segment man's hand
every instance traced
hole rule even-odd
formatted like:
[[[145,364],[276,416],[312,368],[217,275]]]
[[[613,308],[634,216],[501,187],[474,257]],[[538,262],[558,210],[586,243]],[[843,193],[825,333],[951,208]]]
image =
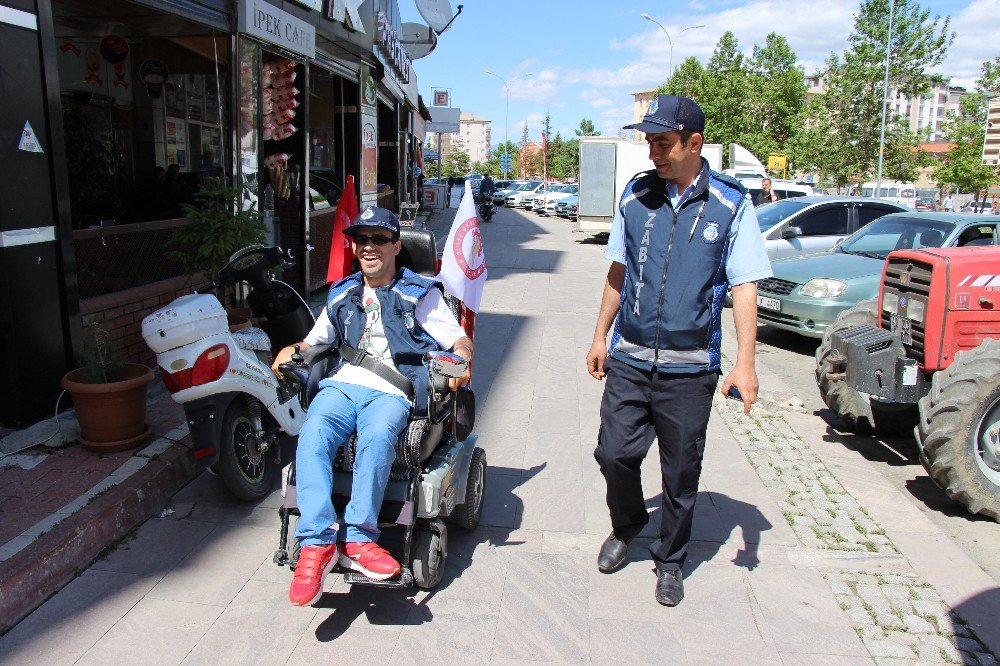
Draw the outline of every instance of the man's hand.
[[[753,367],[745,368],[737,365],[725,379],[720,389],[723,396],[727,396],[729,390],[733,385],[737,388],[743,400],[744,406],[744,413],[748,415],[750,413],[751,407],[757,400],[759,387],[757,376]]]
[[[295,346],[299,346],[299,352],[304,351],[311,345],[307,345],[304,343],[298,343],[298,345],[294,345],[288,346],[279,351],[272,365],[272,369],[279,378],[281,378],[282,374],[279,368],[280,365],[291,361],[291,358],[295,351]]]
[[[607,357],[607,346],[605,340],[595,340],[592,345],[586,357],[586,363],[589,374],[598,380],[603,380],[605,376],[604,367],[604,363]]]
[[[465,359],[468,363],[465,373],[461,377],[449,379],[449,386],[452,391],[457,390],[461,387],[467,386],[471,381],[471,365],[473,354],[473,344],[471,340],[467,338],[462,338],[452,347],[452,352]]]

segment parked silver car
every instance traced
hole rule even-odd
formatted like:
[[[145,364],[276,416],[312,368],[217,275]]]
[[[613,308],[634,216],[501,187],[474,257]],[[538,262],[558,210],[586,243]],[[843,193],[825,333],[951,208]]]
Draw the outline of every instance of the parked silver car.
[[[777,201],[757,208],[756,212],[768,255],[771,260],[814,254],[831,248],[839,241],[878,218],[890,213],[907,211],[907,207],[887,201],[873,198],[839,196],[811,195]]]

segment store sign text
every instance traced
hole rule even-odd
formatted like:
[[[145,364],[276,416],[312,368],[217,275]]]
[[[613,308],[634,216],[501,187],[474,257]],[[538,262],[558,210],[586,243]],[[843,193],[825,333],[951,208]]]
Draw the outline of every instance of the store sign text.
[[[299,53],[310,57],[315,57],[315,31],[314,27],[280,9],[259,0],[251,0],[240,4],[239,30]]]
[[[331,20],[343,23],[348,28],[358,32],[365,33],[364,25],[360,16],[359,9],[364,0],[328,0],[327,6],[326,17]]]
[[[383,11],[377,14],[377,38],[376,43],[378,48],[387,59],[389,64],[404,84],[410,81],[411,61],[403,46],[398,34]]]

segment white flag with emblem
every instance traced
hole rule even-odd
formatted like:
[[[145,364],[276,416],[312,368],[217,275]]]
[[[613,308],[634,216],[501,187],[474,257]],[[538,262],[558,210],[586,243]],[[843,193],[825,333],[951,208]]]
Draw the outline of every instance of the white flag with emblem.
[[[483,241],[480,232],[478,219],[470,184],[466,180],[464,193],[446,242],[442,258],[441,270],[437,277],[449,292],[457,297],[472,311],[478,313],[482,296],[483,286],[487,278],[487,271]]]

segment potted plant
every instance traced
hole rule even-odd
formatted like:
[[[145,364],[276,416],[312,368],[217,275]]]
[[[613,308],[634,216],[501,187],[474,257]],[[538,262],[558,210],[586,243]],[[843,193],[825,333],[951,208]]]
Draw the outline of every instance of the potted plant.
[[[101,452],[115,452],[135,447],[149,436],[150,429],[145,421],[147,386],[153,378],[153,372],[145,365],[127,362],[113,350],[107,330],[98,326],[92,326],[85,337],[83,353],[79,367],[66,373],[61,380],[61,386],[71,394],[81,430],[80,443],[88,449]]]
[[[249,245],[264,243],[265,237],[265,226],[255,205],[245,210],[241,205],[240,191],[227,186],[220,177],[212,180],[195,194],[196,205],[181,205],[184,214],[191,222],[175,230],[168,241],[166,255],[193,279],[210,279],[228,263],[230,257],[237,251]],[[224,304],[227,299],[220,298]]]

